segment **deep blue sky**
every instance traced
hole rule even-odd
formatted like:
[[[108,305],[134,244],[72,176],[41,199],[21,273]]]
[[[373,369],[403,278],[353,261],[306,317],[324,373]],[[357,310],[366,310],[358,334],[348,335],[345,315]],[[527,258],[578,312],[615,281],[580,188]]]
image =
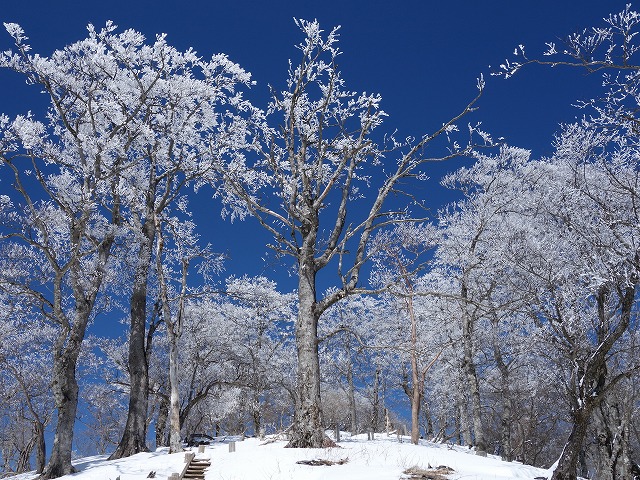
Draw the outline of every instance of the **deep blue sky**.
[[[401,137],[425,133],[440,125],[461,109],[475,94],[476,77],[482,72],[489,74],[488,65],[498,65],[519,44],[525,44],[531,53],[540,52],[546,41],[558,39],[578,29],[600,23],[603,17],[624,7],[625,1],[570,0],[408,1],[350,0],[282,1],[150,1],[130,0],[92,1],[8,0],[0,7],[0,21],[21,23],[35,51],[45,54],[85,36],[87,22],[100,27],[109,18],[122,28],[135,28],[151,38],[157,33],[167,33],[169,42],[181,49],[193,46],[203,57],[222,52],[251,72],[258,83],[251,96],[262,106],[266,105],[268,85],[282,86],[286,75],[288,58],[296,56],[293,45],[302,39],[291,18],[318,19],[326,30],[341,24],[342,71],[349,89],[381,93],[384,108],[390,115],[386,127],[398,130]],[[552,136],[560,122],[569,122],[582,113],[571,106],[574,100],[591,96],[599,82],[598,77],[586,77],[583,72],[532,67],[511,80],[488,78],[487,90],[476,116],[495,137],[504,136],[509,143],[531,149],[538,155],[550,153]],[[232,257],[228,267],[228,273],[262,273],[266,237],[254,221],[232,225],[212,222],[216,237],[226,236],[231,242],[209,239],[217,249],[229,251]],[[0,74],[0,112],[27,111],[30,107],[24,99],[34,97],[20,78],[3,70]],[[218,219],[218,212],[199,203],[203,215]],[[0,49],[10,48],[12,39],[0,32]],[[442,194],[434,189],[432,203],[437,208],[443,201]],[[431,174],[437,180],[442,173],[441,166]],[[279,272],[267,271],[267,275],[275,278]],[[7,182],[0,182],[0,190],[8,187]]]

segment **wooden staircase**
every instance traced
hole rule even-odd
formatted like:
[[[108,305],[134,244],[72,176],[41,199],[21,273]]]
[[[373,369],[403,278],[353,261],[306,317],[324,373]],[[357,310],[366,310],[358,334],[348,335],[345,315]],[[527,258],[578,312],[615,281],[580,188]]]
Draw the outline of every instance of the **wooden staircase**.
[[[204,480],[204,472],[212,463],[207,459],[199,459],[195,458],[195,453],[185,453],[185,462],[186,464],[181,473],[172,473],[168,478],[168,480],[180,480],[184,479],[191,480]]]
[[[194,458],[189,463],[187,467],[182,476],[183,479],[188,480],[204,480],[204,472],[211,464],[209,460],[203,459],[198,459]]]

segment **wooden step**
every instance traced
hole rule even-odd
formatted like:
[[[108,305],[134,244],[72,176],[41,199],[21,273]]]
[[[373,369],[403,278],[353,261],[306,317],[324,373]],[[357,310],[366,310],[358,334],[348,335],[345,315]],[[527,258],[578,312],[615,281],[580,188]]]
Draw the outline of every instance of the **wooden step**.
[[[182,478],[184,480],[204,480],[204,472],[211,464],[210,459],[195,459],[192,453],[188,464],[183,471]]]

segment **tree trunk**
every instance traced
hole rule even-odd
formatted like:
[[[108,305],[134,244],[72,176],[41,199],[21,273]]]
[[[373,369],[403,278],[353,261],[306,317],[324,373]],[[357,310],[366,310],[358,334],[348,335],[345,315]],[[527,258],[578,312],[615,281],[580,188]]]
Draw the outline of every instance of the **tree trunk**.
[[[169,372],[170,394],[170,440],[169,438],[170,453],[182,452],[183,450],[181,439],[180,408],[179,398],[178,355],[177,338],[174,333],[170,333],[169,352]],[[172,328],[167,329],[172,331]]]
[[[78,395],[79,389],[75,374],[77,361],[81,342],[71,340],[61,352],[54,356],[52,390],[57,411],[57,421],[51,456],[42,474],[42,479],[50,479],[55,478],[77,472],[71,464],[73,436],[78,401]],[[57,341],[59,345],[67,338],[66,334],[61,334]]]
[[[351,359],[350,354],[347,350],[347,355],[349,355],[349,361],[347,373],[348,391],[348,397],[350,413],[350,424],[351,435],[356,435],[358,430],[357,425],[357,416],[355,394],[355,390],[353,370],[353,365]]]
[[[88,302],[82,295],[79,290],[74,288],[76,304],[75,310],[76,320],[71,330],[62,329],[58,335],[54,349],[52,384],[52,391],[57,411],[57,421],[52,450],[50,458],[41,475],[41,479],[51,479],[70,474],[76,471],[71,462],[72,458],[72,447],[75,422],[77,410],[79,389],[76,377],[76,367],[89,318],[95,298],[96,289]],[[58,317],[63,318],[62,312],[58,312]],[[80,282],[76,275],[73,281]],[[43,437],[40,442],[45,442]],[[109,243],[106,248],[110,248]]]
[[[471,447],[472,445],[472,439],[471,430],[466,409],[466,408],[463,402],[460,402],[458,406],[458,421],[460,432],[459,439],[459,443],[466,446]]]
[[[380,410],[379,387],[379,383],[380,369],[378,366],[375,371],[374,377],[372,397],[372,412],[371,427],[373,432],[377,432],[379,427],[380,419]]]
[[[322,448],[324,435],[321,419],[320,376],[317,329],[319,315],[316,311],[316,272],[313,263],[313,257],[300,258],[299,271],[299,286],[298,290],[299,310],[295,330],[297,353],[297,377],[296,400],[293,429],[291,438],[287,446],[299,448]]]
[[[511,430],[511,404],[512,406],[510,387],[509,369],[504,360],[500,346],[497,332],[494,332],[493,342],[494,358],[500,373],[500,397],[502,405],[501,422],[501,442],[502,456],[505,461],[512,461]]]
[[[130,392],[127,421],[123,434],[118,446],[109,459],[112,460],[130,456],[142,452],[148,451],[146,444],[148,397],[149,393],[148,362],[146,348],[147,288],[153,241],[155,237],[155,228],[152,220],[148,218],[142,229],[143,237],[138,253],[138,258],[130,304],[131,322],[130,326],[128,368],[130,377]]]
[[[45,426],[41,421],[36,421],[35,424],[36,448],[36,473],[43,474],[46,464],[46,449],[45,430]]]
[[[407,283],[409,294],[407,301],[408,313],[410,318],[411,330],[410,356],[412,385],[411,392],[411,419],[412,423],[411,430],[411,442],[416,445],[419,443],[419,429],[420,425],[419,418],[422,399],[423,384],[420,378],[418,362],[417,339],[417,320],[413,306],[413,290],[408,280]]]
[[[584,441],[587,431],[589,419],[591,415],[588,407],[580,409],[573,414],[573,423],[572,430],[561,455],[558,465],[552,475],[551,480],[577,480],[577,468]]]
[[[169,402],[163,394],[160,398],[159,408],[155,431],[156,441],[156,447],[164,447],[168,446],[167,429],[167,423],[169,416]]]
[[[412,422],[411,431],[411,442],[416,445],[419,443],[419,418],[421,403],[421,397],[420,392],[415,383],[412,387],[411,408],[411,418]]]
[[[471,418],[473,423],[474,443],[476,450],[476,454],[486,456],[486,446],[482,421],[482,417],[480,391],[474,358],[473,338],[474,320],[473,315],[468,310],[468,305],[464,304],[463,309],[462,319],[463,327],[462,331],[463,349],[463,370],[465,375],[466,385],[471,405]],[[467,288],[463,284],[462,291],[462,296],[466,301],[467,295]]]
[[[130,394],[127,420],[123,436],[115,452],[110,456],[111,460],[130,456],[147,450],[146,443],[146,419],[148,404],[148,367],[145,349],[146,313],[146,280],[141,293],[137,287],[132,299],[131,316],[131,325],[129,343],[129,358],[128,362],[130,378]]]
[[[155,216],[155,228],[157,236],[156,257],[156,273],[158,278],[159,292],[159,299],[161,306],[162,317],[166,328],[169,342],[169,387],[170,391],[169,400],[169,441],[170,453],[182,452],[180,407],[179,384],[178,345],[182,330],[182,322],[183,304],[186,291],[186,284],[188,269],[188,261],[182,258],[182,285],[177,318],[172,318],[168,289],[168,283],[165,275],[163,262],[164,242],[164,237],[159,219]]]
[[[608,379],[607,356],[619,338],[626,332],[630,322],[632,309],[635,304],[637,279],[634,278],[633,284],[625,287],[620,299],[620,319],[613,330],[609,330],[609,319],[607,305],[607,299],[611,292],[609,286],[605,285],[600,287],[596,296],[598,311],[597,337],[598,345],[594,352],[585,360],[576,364],[578,368],[574,369],[572,381],[573,385],[573,427],[551,480],[576,480],[577,475],[576,471],[583,447],[588,425],[593,412],[603,400],[604,391],[622,379],[623,375],[618,375],[607,384]]]
[[[625,411],[624,403],[611,403],[603,401],[596,411],[593,419],[596,426],[596,452],[594,461],[595,465],[595,477],[599,480],[625,480],[630,477],[630,464],[628,443],[630,419]]]

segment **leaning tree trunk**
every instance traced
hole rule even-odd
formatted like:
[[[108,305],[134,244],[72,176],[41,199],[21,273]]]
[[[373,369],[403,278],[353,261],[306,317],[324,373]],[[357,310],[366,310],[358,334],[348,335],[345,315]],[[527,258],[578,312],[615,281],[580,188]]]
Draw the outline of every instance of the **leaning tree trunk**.
[[[34,435],[20,452],[16,463],[15,472],[19,474],[27,472],[31,470],[31,466],[30,461],[31,456],[36,444],[36,439]]]
[[[587,431],[589,420],[591,416],[591,409],[588,405],[574,412],[572,430],[563,450],[558,464],[550,480],[577,480],[577,467],[580,460],[580,456]]]
[[[298,290],[299,310],[295,330],[297,353],[297,380],[294,422],[291,437],[287,447],[308,448],[322,448],[324,435],[321,419],[320,376],[317,329],[319,315],[316,309],[316,274],[313,256],[309,255],[299,260],[299,286]]]
[[[138,260],[130,303],[131,322],[130,327],[128,366],[130,378],[130,393],[127,420],[123,434],[118,446],[114,452],[108,459],[112,460],[130,456],[142,452],[148,451],[146,444],[148,399],[149,393],[148,363],[146,347],[147,288],[153,241],[155,237],[155,228],[152,220],[148,218],[142,229],[143,237],[138,253]]]
[[[617,382],[624,378],[626,374],[619,374],[612,379],[608,379],[607,358],[616,341],[626,332],[631,320],[632,310],[635,304],[636,289],[639,279],[634,277],[631,285],[626,286],[620,299],[620,319],[613,330],[609,330],[609,315],[607,307],[607,301],[610,291],[607,285],[601,286],[596,297],[598,310],[597,340],[598,344],[596,350],[574,372],[573,382],[575,391],[572,401],[574,405],[572,414],[573,420],[572,430],[553,474],[551,480],[577,480],[577,475],[576,471],[583,447],[588,425],[593,412],[603,400],[607,389],[611,389]]]
[[[13,372],[22,389],[24,390],[26,403],[30,413],[33,417],[33,436],[27,447],[23,452],[26,457],[26,471],[30,470],[30,458],[34,445],[36,450],[36,473],[42,474],[46,465],[46,452],[45,429],[45,424],[41,419],[33,404],[32,400],[27,391],[26,385],[17,371],[11,365],[7,365]],[[17,463],[23,464],[25,459],[21,453],[21,460]],[[56,345],[60,345],[64,342],[61,337]]]
[[[62,270],[58,268],[54,284],[54,314],[65,326],[60,330],[54,348],[52,390],[57,411],[57,424],[50,458],[41,475],[42,479],[56,478],[76,472],[71,463],[72,457],[72,447],[78,402],[79,389],[76,377],[76,368],[87,326],[99,291],[104,280],[105,268],[110,257],[114,237],[113,233],[107,234],[97,248],[98,261],[94,269],[87,289],[87,275],[81,262],[82,257],[80,245],[84,242],[82,233],[88,216],[88,209],[73,226],[71,233],[73,255],[70,261],[70,282],[75,303],[73,314],[74,322],[69,321],[64,315],[62,305]],[[113,224],[118,224],[119,208],[116,203],[113,210]],[[38,443],[44,450],[44,433]],[[39,463],[44,453],[39,454]]]

